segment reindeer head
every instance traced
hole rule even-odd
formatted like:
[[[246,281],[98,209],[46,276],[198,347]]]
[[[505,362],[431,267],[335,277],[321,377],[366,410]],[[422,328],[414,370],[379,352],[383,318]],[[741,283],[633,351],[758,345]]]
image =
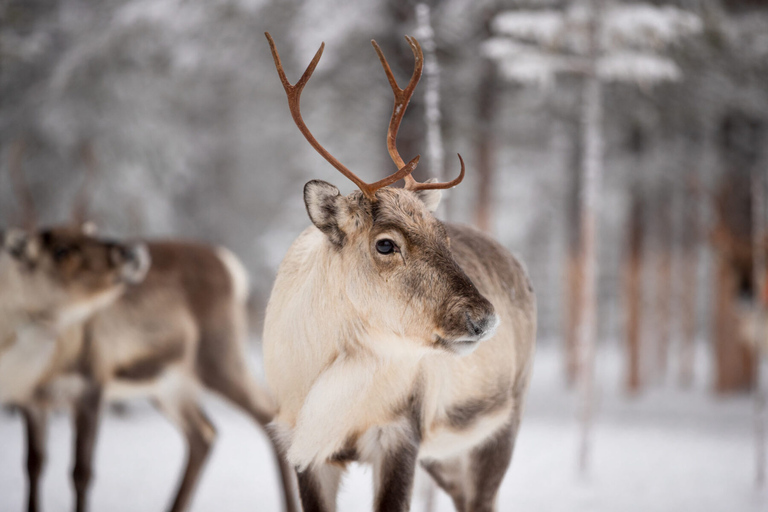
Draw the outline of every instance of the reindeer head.
[[[292,117],[302,133],[320,154],[361,189],[344,197],[334,185],[314,179],[305,185],[304,198],[310,220],[327,238],[327,251],[346,270],[333,278],[343,280],[346,297],[369,329],[419,340],[424,344],[462,353],[470,351],[481,341],[492,336],[499,322],[492,305],[477,289],[454,259],[445,227],[432,214],[440,200],[440,190],[455,186],[463,180],[465,168],[460,155],[461,173],[455,180],[447,183],[418,183],[411,175],[419,160],[418,156],[405,165],[396,147],[396,135],[406,108],[421,75],[423,58],[420,46],[414,38],[406,37],[417,61],[408,87],[400,90],[378,44],[373,43],[395,95],[395,102],[387,137],[389,153],[399,170],[381,181],[371,184],[364,182],[325,150],[312,135],[302,120],[299,104],[301,92],[317,65],[324,49],[323,44],[298,82],[294,86],[287,80],[272,38],[267,34],[279,76],[286,92]],[[400,179],[405,179],[405,187],[401,189],[388,187]]]
[[[97,309],[106,305],[119,296],[126,286],[142,281],[149,267],[149,257],[145,244],[121,243],[96,237],[87,229],[68,227],[57,227],[28,233],[12,229],[3,235],[3,250],[8,254],[13,275],[11,283],[17,306],[31,313],[46,316],[57,322],[66,324],[84,319]]]

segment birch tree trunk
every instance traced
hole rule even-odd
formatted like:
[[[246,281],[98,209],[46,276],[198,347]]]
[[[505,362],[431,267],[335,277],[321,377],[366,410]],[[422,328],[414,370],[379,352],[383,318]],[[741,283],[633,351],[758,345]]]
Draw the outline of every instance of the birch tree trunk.
[[[429,166],[429,177],[441,182],[445,181],[444,174],[444,150],[441,126],[440,95],[440,76],[436,53],[436,47],[431,19],[430,7],[424,3],[416,4],[417,29],[417,37],[421,44],[424,54],[425,112],[425,118],[428,162]],[[436,511],[437,486],[431,478],[427,477],[423,490],[425,502],[424,512],[432,512]],[[445,193],[435,214],[439,217],[448,220],[450,215],[449,199]]]
[[[699,261],[698,252],[700,241],[701,218],[700,193],[698,189],[698,167],[691,169],[683,203],[683,220],[681,261],[681,299],[680,303],[681,311],[681,333],[679,381],[681,386],[687,388],[692,385],[694,376],[695,356],[697,278]]]
[[[435,178],[441,182],[445,181],[444,147],[441,126],[440,95],[440,76],[436,53],[436,47],[431,19],[430,7],[423,2],[416,5],[417,29],[417,36],[421,44],[424,54],[425,111],[425,118],[428,162],[429,166],[429,178]],[[447,209],[443,200],[437,213],[441,218],[446,218]]]
[[[582,473],[588,472],[591,437],[591,430],[594,412],[594,369],[596,350],[597,322],[597,273],[598,219],[603,168],[602,101],[602,85],[597,72],[597,61],[599,57],[601,0],[591,0],[590,5],[590,29],[589,70],[587,74],[583,101],[584,165],[584,178],[581,199],[581,228],[583,249],[582,270],[582,309],[579,319],[579,376],[581,392],[581,419],[582,427],[579,466]]]

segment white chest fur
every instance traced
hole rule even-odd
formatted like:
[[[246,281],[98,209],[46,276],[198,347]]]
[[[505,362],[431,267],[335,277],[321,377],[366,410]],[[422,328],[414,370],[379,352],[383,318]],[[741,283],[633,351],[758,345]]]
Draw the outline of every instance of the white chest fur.
[[[363,359],[350,356],[342,356],[332,363],[315,381],[305,399],[293,426],[278,418],[274,425],[288,447],[287,455],[291,464],[303,469],[313,463],[323,462],[344,448],[350,439],[362,436],[371,429],[381,426],[399,424],[398,413],[406,404],[414,385],[418,369],[418,360],[411,357],[384,359],[369,357]]]
[[[0,355],[0,403],[17,403],[24,402],[30,399],[45,372],[49,367],[54,356],[56,348],[56,338],[47,328],[31,325],[18,328],[14,340]]]

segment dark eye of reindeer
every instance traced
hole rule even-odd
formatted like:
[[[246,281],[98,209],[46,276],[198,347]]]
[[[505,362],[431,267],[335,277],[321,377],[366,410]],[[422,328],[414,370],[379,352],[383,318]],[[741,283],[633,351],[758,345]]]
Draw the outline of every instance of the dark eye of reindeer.
[[[397,246],[392,240],[388,239],[381,239],[376,242],[376,248],[379,253],[384,255],[391,254],[397,250]]]
[[[61,262],[67,259],[71,254],[72,250],[66,247],[60,247],[55,249],[53,253],[53,257],[56,262]]]

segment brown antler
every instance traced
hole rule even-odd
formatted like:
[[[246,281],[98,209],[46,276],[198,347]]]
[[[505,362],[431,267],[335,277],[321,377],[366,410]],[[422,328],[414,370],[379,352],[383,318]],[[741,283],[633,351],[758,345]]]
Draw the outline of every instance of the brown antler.
[[[405,89],[401,89],[398,85],[388,63],[379,46],[374,40],[371,41],[377,53],[386,74],[394,95],[394,106],[387,134],[387,145],[390,156],[398,167],[402,167],[403,161],[397,149],[396,142],[397,134],[406,109],[422,74],[423,66],[423,53],[417,40],[410,36],[404,36],[410,46],[415,58],[414,70],[410,80]],[[405,188],[410,190],[447,189],[457,185],[464,179],[465,169],[463,159],[458,155],[461,165],[460,175],[452,181],[445,183],[419,183],[410,175],[405,176]]]
[[[379,189],[392,184],[399,180],[409,176],[418,163],[420,157],[417,156],[407,164],[399,166],[399,171],[377,182],[370,184],[363,181],[335,158],[316,140],[303,121],[300,111],[300,98],[302,90],[312,75],[322,55],[324,48],[323,42],[302,76],[295,84],[291,84],[286,77],[283,67],[274,42],[270,34],[266,32],[265,34],[268,40],[277,71],[287,96],[290,111],[294,121],[298,128],[315,150],[345,176],[355,183],[369,200],[376,201],[375,192]]]

